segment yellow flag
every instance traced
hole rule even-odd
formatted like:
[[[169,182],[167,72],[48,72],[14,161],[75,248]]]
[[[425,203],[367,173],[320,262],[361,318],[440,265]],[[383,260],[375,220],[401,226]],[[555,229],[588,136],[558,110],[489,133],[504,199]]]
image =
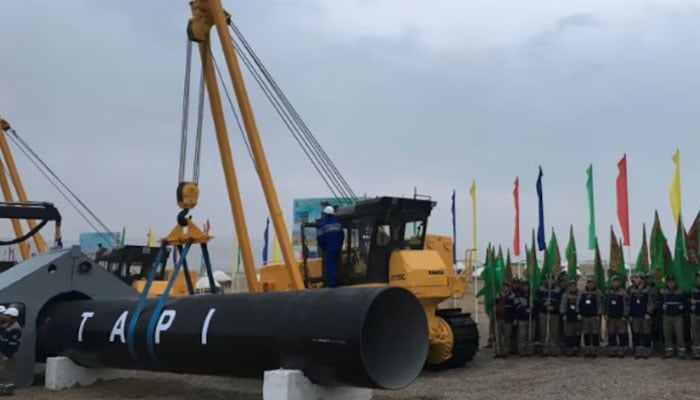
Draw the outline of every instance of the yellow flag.
[[[279,247],[279,243],[276,235],[273,235],[273,253],[272,262],[279,262],[280,260]]]
[[[476,213],[476,189],[475,180],[473,180],[469,191],[472,201],[472,228],[473,244],[472,248],[476,250],[477,246]]]
[[[681,211],[681,200],[680,177],[679,154],[678,148],[672,157],[674,165],[674,173],[672,181],[670,187],[670,200],[672,212],[676,224],[678,224]]]
[[[150,248],[151,247],[154,245],[154,237],[153,233],[151,229],[149,229],[147,237],[147,244]]]

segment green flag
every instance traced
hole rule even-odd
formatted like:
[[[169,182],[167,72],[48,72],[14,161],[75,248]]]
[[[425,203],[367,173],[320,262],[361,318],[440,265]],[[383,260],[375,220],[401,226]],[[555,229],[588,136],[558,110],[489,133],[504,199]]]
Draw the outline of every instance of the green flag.
[[[609,281],[611,281],[612,277],[616,276],[620,278],[620,282],[624,285],[627,279],[626,268],[624,264],[624,260],[622,247],[617,239],[612,226],[611,225],[610,232],[611,237],[610,252],[610,261],[608,273],[609,275]]]
[[[501,246],[499,245],[497,256],[495,260],[496,286],[499,291],[502,285],[505,280],[505,264]]]
[[[552,235],[549,243],[547,249],[546,247],[541,277],[542,279],[546,279],[551,276],[557,278],[561,268],[560,253],[559,255],[558,245],[556,237],[554,230],[552,230]]]
[[[594,250],[597,241],[595,225],[594,197],[593,182],[593,173],[592,164],[590,164],[586,171],[587,177],[586,185],[588,202],[589,214],[588,248],[590,250]]]
[[[573,231],[573,227],[571,224],[570,228],[570,232],[569,241],[566,248],[566,257],[568,266],[567,271],[567,278],[570,280],[575,280],[577,276],[577,253],[574,235]]]
[[[511,283],[512,283],[513,279],[512,267],[511,263],[510,252],[508,248],[507,250],[507,255],[504,267],[504,273],[505,281]]]
[[[481,290],[477,293],[477,297],[484,297],[484,312],[491,318],[493,318],[493,312],[495,297],[496,292],[497,294],[496,283],[495,264],[493,255],[493,251],[490,244],[487,247],[486,256],[486,260],[483,271],[480,276],[484,284]]]
[[[598,289],[606,288],[605,272],[603,266],[598,242],[596,237],[594,245],[595,250],[594,269],[594,278]]]
[[[643,224],[643,238],[641,247],[635,264],[634,271],[636,273],[646,273],[650,272],[649,256],[646,235],[646,231],[645,224]]]
[[[687,256],[686,239],[686,235],[682,220],[682,216],[679,215],[673,260],[673,275],[675,278],[678,286],[685,291],[690,291],[695,284],[696,279],[695,277],[698,269],[698,265],[689,261]]]
[[[650,238],[650,245],[651,271],[655,281],[660,286],[663,282],[665,276],[672,273],[673,267],[673,263],[667,241],[662,231],[658,214],[656,210]]]
[[[125,227],[123,227],[122,233],[120,237],[120,244],[119,242],[120,247],[124,247],[125,245]]]
[[[527,267],[527,274],[528,280],[530,284],[530,304],[534,303],[534,296],[538,289],[541,284],[540,272],[537,261],[537,254],[535,237],[535,233],[533,228],[532,235],[531,250],[526,247]]]

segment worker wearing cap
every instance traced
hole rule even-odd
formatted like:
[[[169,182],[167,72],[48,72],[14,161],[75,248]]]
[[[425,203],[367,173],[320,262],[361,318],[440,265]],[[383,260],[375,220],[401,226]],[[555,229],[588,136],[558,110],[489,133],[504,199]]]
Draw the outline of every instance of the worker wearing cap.
[[[660,288],[656,286],[655,276],[648,272],[645,272],[643,276],[649,289],[649,294],[655,307],[651,317],[651,331],[653,347],[654,348],[663,354],[663,350],[664,346],[663,342],[662,325],[663,313],[662,308],[658,306],[660,293]]]
[[[627,320],[629,315],[629,298],[627,293],[621,285],[619,276],[615,275],[612,278],[611,288],[606,291],[604,312],[606,320],[606,325],[608,333],[608,355],[612,357],[616,357],[624,358],[628,349],[629,344]]]
[[[0,395],[12,395],[14,391],[15,367],[16,359],[15,355],[19,348],[22,334],[22,329],[17,320],[19,316],[19,310],[11,306],[6,309],[3,313],[5,329],[0,339]]]
[[[556,285],[556,277],[550,274],[546,278],[546,283],[539,287],[537,294],[537,301],[539,309],[539,322],[540,336],[543,343],[542,356],[558,356],[560,353],[560,310],[562,295],[562,291],[560,287]]]
[[[691,330],[693,355],[695,359],[700,359],[700,271],[698,271],[696,275],[696,284],[692,289],[690,293],[691,315]]]
[[[332,288],[337,287],[337,266],[339,261],[344,239],[344,235],[343,228],[339,221],[334,217],[335,212],[334,208],[329,205],[323,208],[322,219],[317,228],[317,243],[323,255],[323,260],[326,279],[326,286]]]
[[[672,274],[666,277],[666,287],[660,290],[660,304],[663,311],[663,328],[665,351],[663,358],[673,357],[677,350],[679,358],[684,358],[685,354],[685,344],[683,320],[683,310],[685,297],[682,289],[676,286],[675,278]],[[676,346],[674,346],[674,336],[676,341]]]
[[[582,330],[586,357],[596,357],[600,343],[600,318],[603,312],[603,298],[602,294],[596,287],[594,276],[587,276],[586,285],[584,289],[579,295],[577,302],[578,309],[582,322]]]
[[[528,281],[522,279],[520,289],[514,292],[516,309],[515,310],[515,319],[517,322],[517,344],[518,354],[522,357],[532,356],[532,348],[530,338],[531,332],[530,321],[532,318],[532,306],[530,302],[530,286]]]
[[[560,312],[564,326],[564,331],[566,351],[566,355],[570,357],[575,357],[578,353],[580,345],[581,329],[581,316],[579,312],[578,303],[579,294],[576,280],[569,280],[567,292],[563,296],[560,307]]]
[[[633,345],[635,348],[635,358],[648,358],[651,353],[651,319],[656,306],[655,302],[644,279],[643,274],[639,273],[633,273],[633,285],[628,290],[630,302],[629,315],[633,338]]]
[[[511,346],[511,339],[515,314],[515,296],[511,289],[511,284],[505,281],[502,285],[501,290],[495,302],[495,308],[494,313],[496,321],[497,337],[495,356],[504,358],[509,355]]]

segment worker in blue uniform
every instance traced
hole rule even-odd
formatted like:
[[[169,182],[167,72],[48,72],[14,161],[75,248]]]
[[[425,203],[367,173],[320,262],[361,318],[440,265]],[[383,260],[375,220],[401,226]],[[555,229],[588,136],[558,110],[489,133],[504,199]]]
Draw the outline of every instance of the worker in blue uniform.
[[[326,279],[326,286],[332,288],[337,287],[337,268],[344,240],[344,235],[343,228],[339,221],[334,217],[335,211],[332,206],[328,205],[324,207],[322,214],[322,219],[317,228],[317,243],[322,254]]]

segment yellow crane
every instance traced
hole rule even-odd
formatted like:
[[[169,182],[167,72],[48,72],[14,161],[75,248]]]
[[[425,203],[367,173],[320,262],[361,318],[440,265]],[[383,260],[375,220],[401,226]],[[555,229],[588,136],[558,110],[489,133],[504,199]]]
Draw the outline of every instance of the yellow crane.
[[[10,183],[7,178],[8,174],[15,189],[19,202],[25,203],[29,202],[24,186],[17,170],[16,164],[8,143],[7,135],[15,133],[8,121],[0,116],[0,152],[3,156],[0,160],[0,185],[5,201],[10,203],[15,202]],[[48,249],[41,233],[37,232],[32,235],[38,253],[44,252]],[[18,245],[22,259],[25,260],[31,257],[29,245],[27,242],[20,242]],[[12,219],[11,221],[16,238],[24,236],[22,227],[19,219]],[[27,222],[30,231],[36,230],[36,221],[30,218]]]
[[[221,0],[195,0],[190,2],[192,16],[187,25],[188,53],[184,105],[188,104],[189,67],[192,42],[197,44],[202,67],[199,116],[193,179],[184,180],[184,165],[186,146],[187,107],[183,106],[183,132],[177,200],[180,211],[177,225],[162,242],[163,246],[201,244],[204,250],[211,237],[203,233],[187,214],[198,204],[198,152],[201,135],[202,98],[205,86],[211,110],[230,206],[239,243],[248,291],[253,292],[280,290],[311,290],[315,287],[323,287],[323,258],[297,260],[295,256],[256,123],[239,63],[238,53],[247,50],[247,43],[243,40],[243,49],[235,46],[234,36],[242,39],[228,12],[224,10]],[[466,273],[456,276],[453,266],[451,238],[426,234],[428,218],[436,203],[429,200],[380,197],[361,200],[337,207],[336,215],[343,225],[346,241],[339,270],[341,285],[381,285],[402,286],[412,291],[424,306],[430,328],[430,349],[426,363],[428,367],[438,369],[463,365],[473,357],[478,347],[478,331],[470,315],[457,308],[439,310],[439,304],[466,291]],[[219,39],[243,124],[243,129],[265,197],[275,234],[278,238],[283,261],[260,268],[260,281],[258,279],[224,115],[217,77],[218,69],[213,58],[211,38],[212,28]],[[250,58],[241,57],[247,67],[261,63],[253,53]],[[270,78],[265,71],[256,77]],[[417,233],[407,227],[419,225]]]

